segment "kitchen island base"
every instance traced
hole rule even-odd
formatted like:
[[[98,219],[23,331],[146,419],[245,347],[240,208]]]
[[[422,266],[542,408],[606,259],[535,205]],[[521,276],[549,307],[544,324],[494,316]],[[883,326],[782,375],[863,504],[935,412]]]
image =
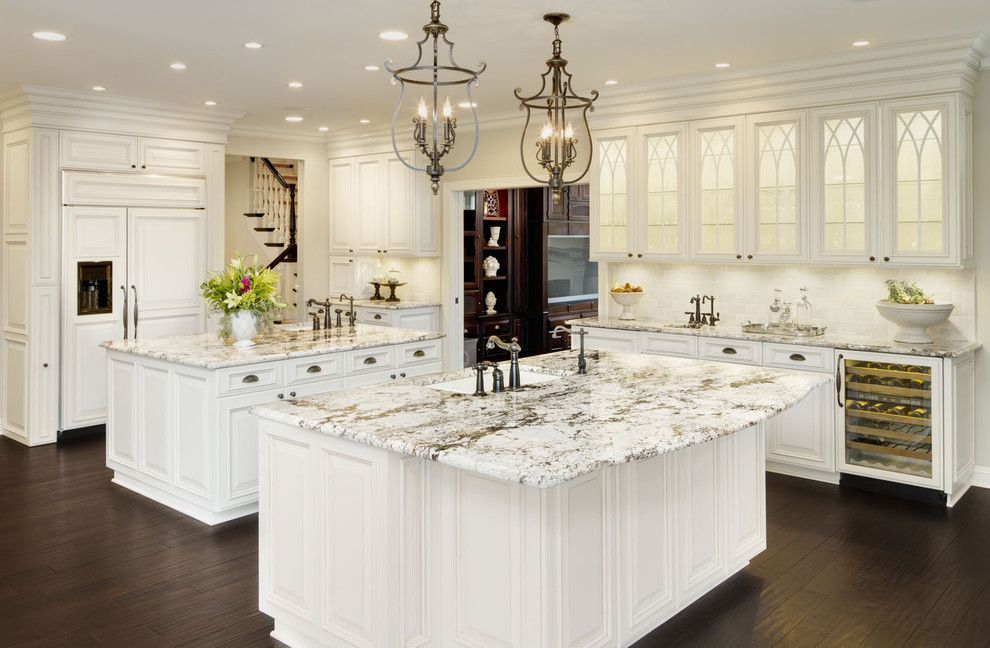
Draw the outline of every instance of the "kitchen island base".
[[[274,421],[260,421],[260,609],[275,619],[275,638],[295,648],[323,646],[344,647],[446,646],[550,648],[580,646],[627,647],[738,571],[766,547],[763,422],[731,434],[637,462],[611,465],[548,488],[528,486]]]

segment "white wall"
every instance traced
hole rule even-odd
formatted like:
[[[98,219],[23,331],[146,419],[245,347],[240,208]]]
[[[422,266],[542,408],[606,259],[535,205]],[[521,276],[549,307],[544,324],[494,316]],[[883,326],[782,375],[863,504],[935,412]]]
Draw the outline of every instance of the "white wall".
[[[981,72],[978,84],[974,120],[974,214],[976,270],[975,277],[977,319],[976,324],[976,339],[990,345],[990,250],[990,69]],[[976,465],[990,468],[990,426],[980,424],[990,420],[990,364],[990,351],[983,349],[976,356],[977,430]]]
[[[252,234],[253,223],[242,214],[249,211],[250,164],[248,156],[227,156],[225,170],[225,259],[229,259],[238,254],[248,257],[257,254],[260,259],[268,260],[270,253],[259,244],[259,239]]]

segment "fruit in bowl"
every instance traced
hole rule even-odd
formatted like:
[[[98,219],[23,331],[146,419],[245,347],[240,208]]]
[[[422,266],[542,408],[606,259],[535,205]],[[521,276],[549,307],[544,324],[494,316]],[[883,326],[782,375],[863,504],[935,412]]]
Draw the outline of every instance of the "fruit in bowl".
[[[621,320],[631,320],[635,319],[631,311],[632,307],[639,303],[644,294],[642,287],[627,282],[623,284],[616,284],[610,291],[612,298],[622,309],[619,318]]]
[[[894,336],[894,341],[907,343],[924,344],[933,342],[926,329],[947,320],[955,306],[950,303],[936,303],[932,297],[926,294],[913,282],[887,279],[886,283],[889,293],[887,299],[878,301],[876,306],[880,315],[898,326],[898,330]]]

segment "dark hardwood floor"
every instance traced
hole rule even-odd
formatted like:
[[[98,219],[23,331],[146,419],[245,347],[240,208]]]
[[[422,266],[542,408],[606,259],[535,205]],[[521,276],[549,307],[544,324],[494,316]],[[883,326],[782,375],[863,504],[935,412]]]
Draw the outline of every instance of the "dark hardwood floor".
[[[279,645],[268,637],[272,621],[257,611],[256,518],[210,528],[110,484],[101,438],[30,449],[0,438],[0,647],[12,647],[161,646],[259,647]],[[775,475],[768,478],[768,549],[742,572],[637,644],[637,648],[668,647],[860,646],[865,647],[927,646],[990,647],[990,491],[975,489],[952,511]]]

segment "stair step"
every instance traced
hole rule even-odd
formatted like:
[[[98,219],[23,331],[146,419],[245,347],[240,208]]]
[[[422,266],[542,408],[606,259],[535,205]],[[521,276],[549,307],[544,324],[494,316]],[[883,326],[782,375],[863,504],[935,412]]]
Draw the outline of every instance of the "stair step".
[[[264,217],[265,214],[262,212],[247,212],[242,214],[247,217],[259,218]]]
[[[268,247],[276,247],[281,248],[285,247],[285,244],[280,242],[266,242],[264,245]]]
[[[254,231],[261,232],[271,232],[275,231],[275,227],[253,227]]]

